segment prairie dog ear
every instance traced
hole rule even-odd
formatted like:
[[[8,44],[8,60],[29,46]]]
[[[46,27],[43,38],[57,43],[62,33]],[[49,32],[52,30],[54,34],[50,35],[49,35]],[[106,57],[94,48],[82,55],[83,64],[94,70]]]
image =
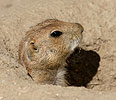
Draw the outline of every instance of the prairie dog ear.
[[[31,52],[38,53],[39,52],[39,48],[38,47],[33,40],[31,41],[30,42],[29,46],[30,44],[30,48]]]

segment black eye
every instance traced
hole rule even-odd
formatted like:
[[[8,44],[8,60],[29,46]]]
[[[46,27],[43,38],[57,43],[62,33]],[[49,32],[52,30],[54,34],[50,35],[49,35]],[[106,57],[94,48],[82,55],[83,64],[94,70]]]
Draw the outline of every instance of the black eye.
[[[58,36],[62,35],[62,32],[59,31],[55,31],[51,33],[51,36],[54,37],[60,37]]]

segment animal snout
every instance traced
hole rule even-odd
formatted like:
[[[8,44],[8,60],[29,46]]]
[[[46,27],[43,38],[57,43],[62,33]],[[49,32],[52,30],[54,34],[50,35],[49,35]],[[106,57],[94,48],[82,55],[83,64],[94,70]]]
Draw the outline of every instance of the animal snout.
[[[83,26],[79,23],[74,23],[77,24],[79,28],[81,33],[85,30],[84,29]]]

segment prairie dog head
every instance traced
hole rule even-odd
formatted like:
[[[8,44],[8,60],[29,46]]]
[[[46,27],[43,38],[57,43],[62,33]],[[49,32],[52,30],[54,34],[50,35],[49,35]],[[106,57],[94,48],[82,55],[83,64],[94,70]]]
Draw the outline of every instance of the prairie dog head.
[[[67,58],[74,50],[79,44],[82,38],[82,33],[84,29],[83,28],[80,24],[76,23],[72,23],[60,21],[55,19],[49,19],[45,21],[41,23],[40,23],[32,28],[32,30],[28,31],[26,35],[24,40],[21,40],[24,42],[21,42],[20,46],[19,57],[24,66],[34,65],[38,68],[42,69],[46,68],[53,68],[57,66],[61,65],[65,62]]]

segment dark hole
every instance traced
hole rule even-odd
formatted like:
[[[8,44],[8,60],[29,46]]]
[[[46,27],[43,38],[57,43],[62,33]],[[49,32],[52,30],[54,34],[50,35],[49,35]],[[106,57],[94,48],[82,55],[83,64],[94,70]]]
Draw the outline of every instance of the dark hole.
[[[96,74],[98,70],[100,60],[100,56],[94,51],[90,50],[88,51],[83,49],[82,48],[80,52],[78,49],[67,59],[67,62],[68,66],[66,66],[68,72],[66,76],[66,78],[72,87],[73,86],[83,86],[87,87],[88,83],[91,81],[92,81],[93,78]]]

